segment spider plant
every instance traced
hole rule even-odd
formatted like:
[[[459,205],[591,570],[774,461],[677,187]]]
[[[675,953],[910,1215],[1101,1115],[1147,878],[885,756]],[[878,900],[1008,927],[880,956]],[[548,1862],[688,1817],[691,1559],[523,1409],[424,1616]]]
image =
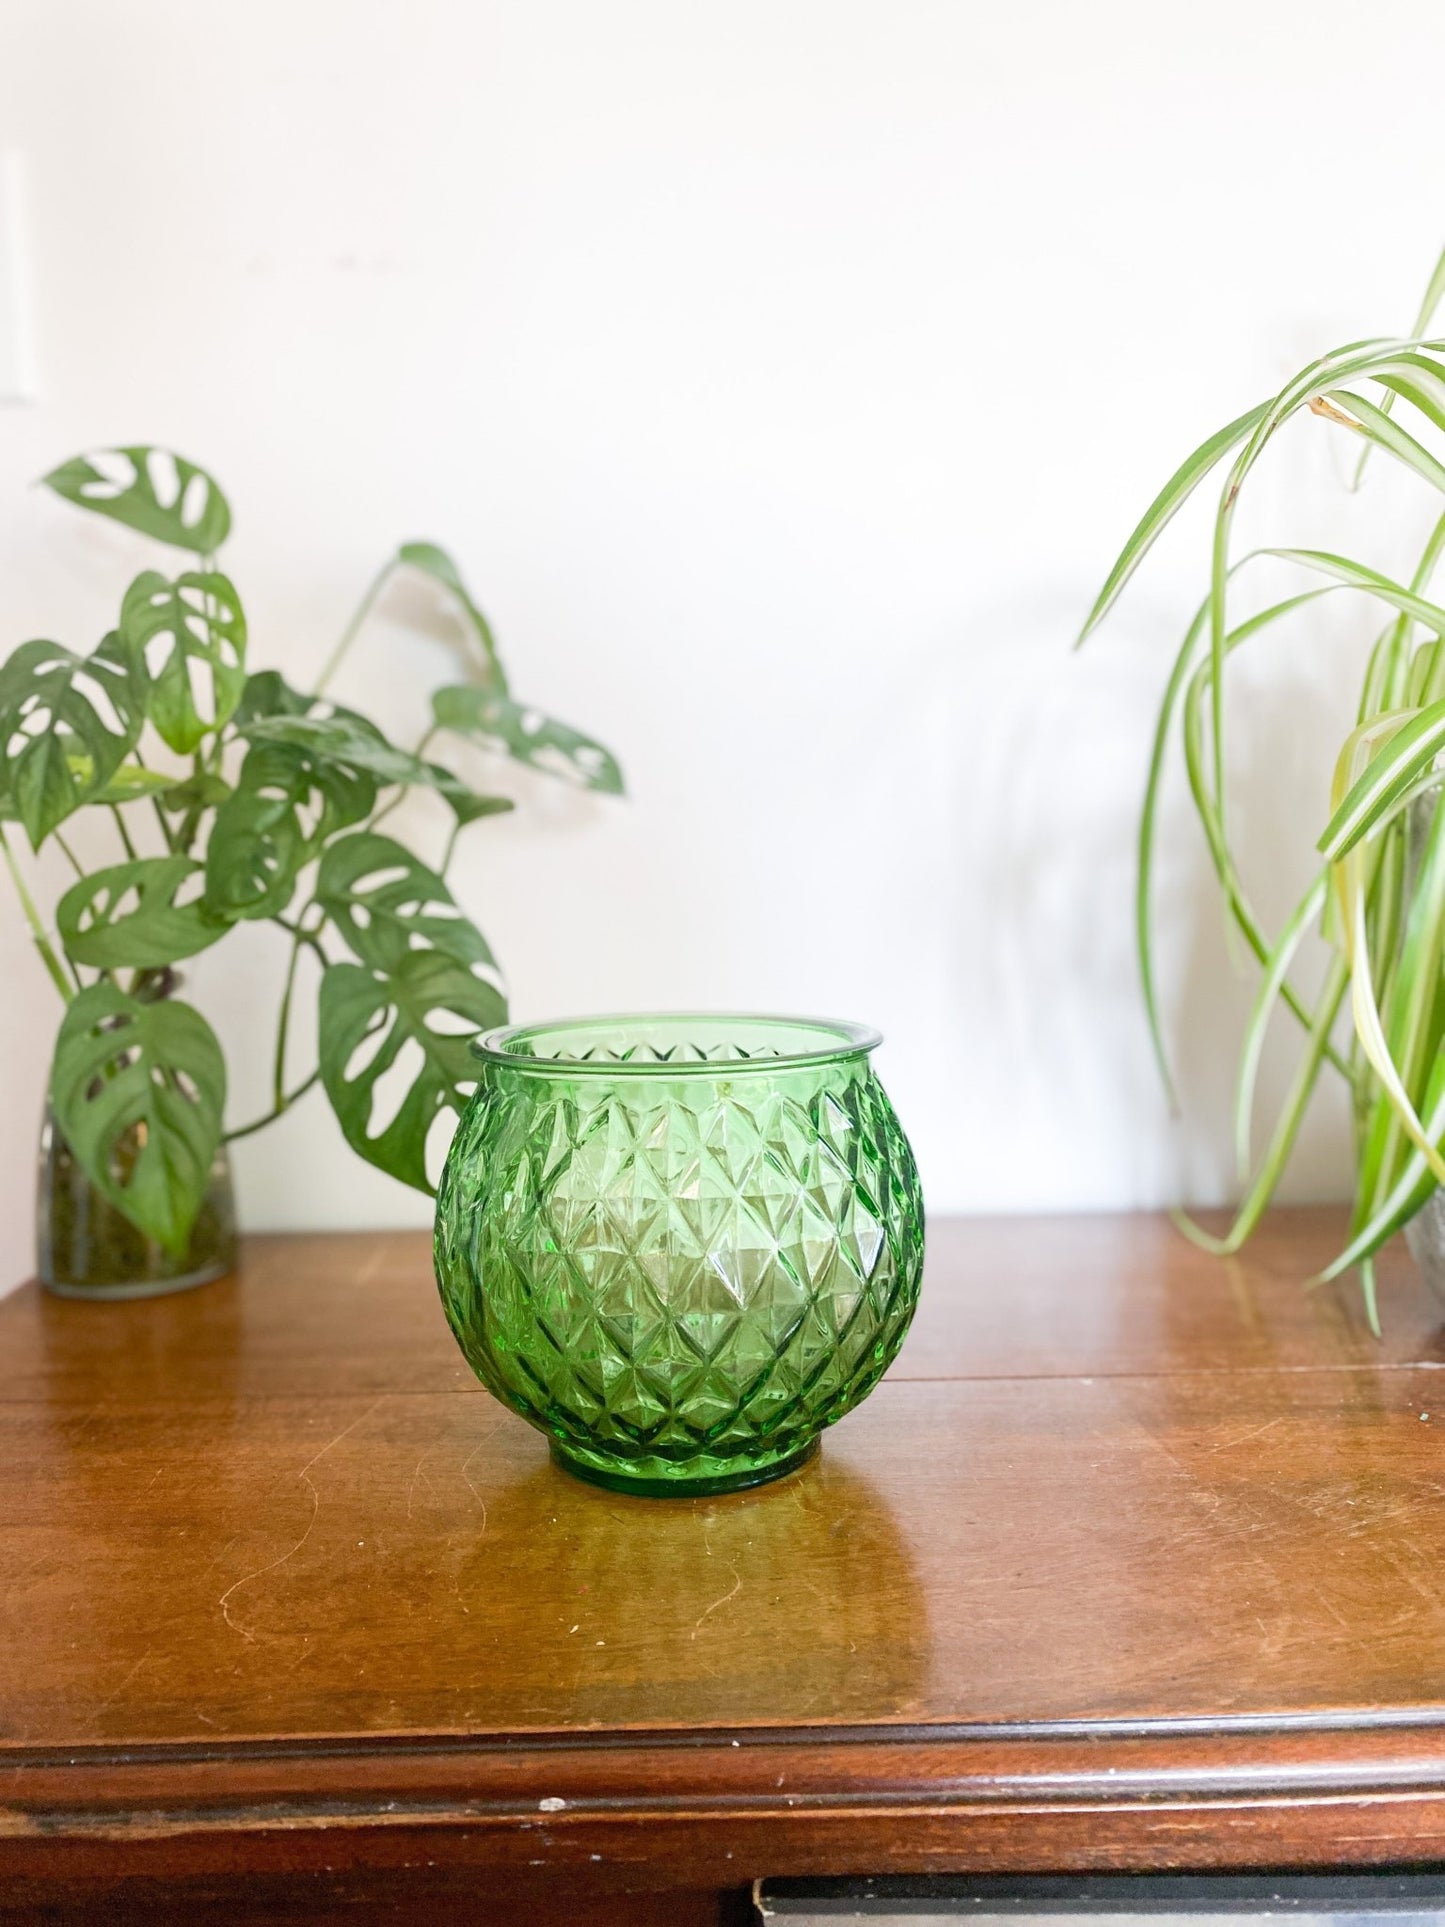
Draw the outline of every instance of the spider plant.
[[[1321,1277],[1331,1280],[1358,1266],[1370,1323],[1377,1332],[1375,1256],[1445,1181],[1445,819],[1437,760],[1445,746],[1445,605],[1430,599],[1431,578],[1445,549],[1445,513],[1437,517],[1407,582],[1337,552],[1272,546],[1237,554],[1233,534],[1241,494],[1276,435],[1302,415],[1359,444],[1355,483],[1376,448],[1445,496],[1445,464],[1428,444],[1432,431],[1445,431],[1445,339],[1429,335],[1445,294],[1442,254],[1409,336],[1351,342],[1309,362],[1278,391],[1214,433],[1171,476],[1125,543],[1083,627],[1080,643],[1106,618],[1160,534],[1194,491],[1226,463],[1213,520],[1207,589],[1174,659],[1157,721],[1138,833],[1136,940],[1149,1028],[1166,1086],[1174,1097],[1160,1019],[1152,890],[1165,753],[1177,728],[1190,790],[1227,915],[1262,970],[1240,1055],[1234,1122],[1243,1197],[1228,1233],[1218,1238],[1176,1213],[1188,1236],[1219,1254],[1235,1252],[1255,1228],[1289,1161],[1312,1094],[1327,1070],[1345,1078],[1352,1098],[1357,1176],[1348,1241]],[[1339,593],[1366,597],[1386,618],[1369,654],[1354,725],[1339,748],[1317,867],[1280,931],[1267,932],[1246,894],[1228,819],[1224,682],[1233,653],[1306,605]],[[1259,1156],[1251,1132],[1265,1034],[1277,1020],[1297,1025],[1302,1041],[1294,1078]],[[1295,592],[1241,618],[1241,585],[1266,557],[1291,566],[1301,579]],[[1301,947],[1316,929],[1330,946],[1323,982],[1307,995],[1296,980]]]

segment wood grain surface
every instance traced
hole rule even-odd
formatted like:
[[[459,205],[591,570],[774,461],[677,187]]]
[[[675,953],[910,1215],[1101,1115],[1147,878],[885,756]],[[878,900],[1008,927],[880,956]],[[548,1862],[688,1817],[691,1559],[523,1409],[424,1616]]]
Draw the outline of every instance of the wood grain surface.
[[[633,1500],[577,1484],[552,1468],[542,1440],[474,1385],[440,1317],[424,1237],[402,1234],[253,1239],[237,1279],[151,1304],[86,1307],[24,1290],[0,1307],[0,1907],[37,1919],[215,1910],[233,1919],[410,1918],[444,1903],[453,1919],[700,1919],[738,1918],[748,1882],[763,1874],[1424,1863],[1445,1857],[1445,1331],[1402,1251],[1383,1267],[1385,1342],[1370,1338],[1350,1289],[1304,1290],[1341,1235],[1337,1212],[1278,1213],[1243,1261],[1204,1258],[1153,1217],[957,1221],[932,1228],[923,1306],[902,1357],[872,1400],[830,1433],[814,1466],[761,1492],[697,1501]]]

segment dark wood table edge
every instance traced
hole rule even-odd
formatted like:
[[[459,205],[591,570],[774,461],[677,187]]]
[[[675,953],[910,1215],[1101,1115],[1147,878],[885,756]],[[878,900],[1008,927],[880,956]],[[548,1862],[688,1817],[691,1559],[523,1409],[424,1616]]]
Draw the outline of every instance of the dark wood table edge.
[[[44,1747],[0,1737],[0,1773],[63,1764],[112,1766],[299,1757],[307,1759],[420,1755],[656,1749],[694,1750],[718,1746],[791,1746],[806,1742],[851,1746],[957,1743],[1018,1743],[1087,1740],[1095,1744],[1153,1739],[1367,1733],[1418,1729],[1422,1734],[1445,1732],[1445,1704],[1339,1707],[1295,1711],[1030,1720],[918,1721],[732,1726],[615,1726],[316,1733],[281,1736],[186,1737],[131,1741],[84,1741]]]
[[[345,1865],[396,1869],[422,1863],[537,1870],[666,1886],[685,1868],[690,1881],[724,1884],[757,1874],[963,1872],[1411,1865],[1445,1863],[1445,1708],[1346,1710],[1293,1715],[1029,1724],[393,1735],[0,1749],[0,1879],[153,1877],[184,1868],[197,1878],[223,1873],[239,1856],[288,1874]]]

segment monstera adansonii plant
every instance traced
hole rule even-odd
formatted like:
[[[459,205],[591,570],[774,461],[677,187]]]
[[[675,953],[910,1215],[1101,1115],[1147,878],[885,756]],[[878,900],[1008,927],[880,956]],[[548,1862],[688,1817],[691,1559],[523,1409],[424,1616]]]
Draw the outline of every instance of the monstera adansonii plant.
[[[41,959],[62,1002],[49,1091],[54,1123],[91,1184],[138,1230],[174,1254],[185,1250],[219,1146],[269,1124],[320,1081],[346,1140],[360,1156],[409,1185],[428,1190],[427,1139],[440,1113],[460,1111],[473,1082],[470,1040],[506,1016],[500,978],[486,939],[455,900],[446,876],[459,833],[513,804],[475,789],[445,760],[457,744],[481,745],[599,792],[621,792],[619,765],[603,746],[513,697],[492,630],[449,554],[431,542],[406,542],[385,562],[312,689],[298,689],[274,668],[251,666],[243,600],[219,561],[232,521],[225,495],[206,471],[162,448],[133,445],[68,460],[43,479],[56,496],[177,552],[172,570],[144,567],[125,588],[113,626],[87,654],[48,639],[23,642],[0,668],[0,845]],[[326,699],[325,689],[386,584],[402,571],[421,577],[458,617],[470,673],[432,695],[432,726],[412,749],[399,746],[367,716]],[[270,1106],[263,1116],[227,1128],[225,1056],[209,1021],[184,995],[177,966],[257,922],[275,928],[279,993]],[[437,862],[427,862],[382,827],[405,793],[420,786],[435,792],[450,813],[450,832]],[[287,1040],[301,953],[319,964],[318,1063],[293,1077]],[[23,849],[55,844],[75,875],[47,925],[36,903]],[[99,868],[80,860],[65,833],[80,811],[102,815],[113,847]]]

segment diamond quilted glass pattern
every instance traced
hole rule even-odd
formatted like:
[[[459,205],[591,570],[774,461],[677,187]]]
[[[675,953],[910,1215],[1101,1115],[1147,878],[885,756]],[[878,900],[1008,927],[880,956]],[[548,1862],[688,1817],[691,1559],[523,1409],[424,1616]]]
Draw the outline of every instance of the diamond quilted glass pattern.
[[[482,1079],[453,1141],[439,1194],[435,1254],[443,1305],[465,1356],[488,1389],[545,1433],[568,1468],[605,1483],[641,1492],[713,1492],[779,1475],[810,1453],[820,1432],[867,1396],[898,1350],[916,1305],[922,1264],[923,1206],[912,1152],[868,1058],[874,1037],[843,1027],[751,1018],[605,1020],[504,1033],[484,1046]]]

